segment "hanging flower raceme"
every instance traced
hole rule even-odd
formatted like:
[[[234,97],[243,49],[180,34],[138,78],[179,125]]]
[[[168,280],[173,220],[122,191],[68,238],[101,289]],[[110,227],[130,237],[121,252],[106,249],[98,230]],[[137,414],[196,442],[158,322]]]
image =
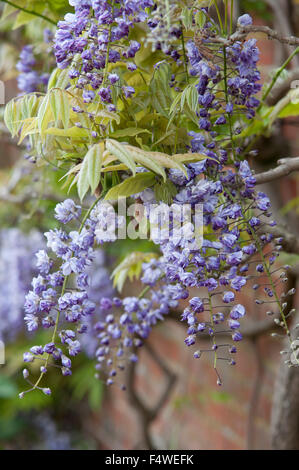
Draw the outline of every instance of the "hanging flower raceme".
[[[35,384],[29,381],[27,368],[24,377],[33,387],[28,391],[38,388],[48,395],[51,389],[39,387],[40,381],[47,371],[47,367],[52,364],[51,359],[57,361],[63,375],[71,375],[71,358],[77,355],[81,350],[79,336],[87,331],[86,319],[94,313],[96,304],[89,299],[88,271],[95,255],[94,250],[95,241],[100,244],[107,240],[107,231],[109,241],[113,241],[111,230],[103,227],[103,213],[107,212],[105,203],[98,203],[86,216],[79,229],[68,233],[60,228],[46,232],[47,246],[54,256],[49,255],[45,250],[39,250],[36,254],[39,275],[32,280],[32,289],[27,293],[24,307],[25,311],[25,321],[29,331],[35,331],[40,327],[52,331],[51,341],[43,346],[35,346],[24,354],[24,362],[30,363],[37,359],[42,360],[41,375]],[[78,220],[81,214],[81,207],[75,204],[70,198],[56,206],[55,213],[56,219],[63,224],[67,224],[74,220]],[[114,228],[124,221],[119,217],[115,216]],[[112,220],[110,216],[108,223],[110,228]],[[71,327],[76,324],[76,331]],[[23,391],[21,397],[25,396]]]
[[[58,67],[62,69],[70,67],[69,73],[70,79],[76,79],[76,87],[84,89],[83,96],[84,100],[88,103],[92,101],[97,93],[103,103],[112,104],[112,86],[121,88],[119,76],[115,73],[108,74],[108,65],[121,61],[126,62],[129,70],[136,70],[133,60],[140,47],[139,41],[133,40],[128,40],[130,30],[136,22],[144,22],[147,16],[146,10],[155,4],[152,0],[133,1],[129,0],[121,1],[113,0],[102,2],[95,0],[87,0],[83,1],[69,1],[75,9],[75,13],[66,15],[64,21],[59,22],[55,38],[55,45],[54,49]],[[127,96],[125,87],[122,92]]]

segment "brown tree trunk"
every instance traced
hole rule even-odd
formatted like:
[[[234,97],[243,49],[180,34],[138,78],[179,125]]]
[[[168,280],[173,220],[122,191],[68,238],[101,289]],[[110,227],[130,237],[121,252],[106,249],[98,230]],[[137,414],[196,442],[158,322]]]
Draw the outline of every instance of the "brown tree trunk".
[[[299,450],[299,367],[288,368],[282,360],[276,382],[272,412],[271,434],[272,436],[272,448],[275,450]]]

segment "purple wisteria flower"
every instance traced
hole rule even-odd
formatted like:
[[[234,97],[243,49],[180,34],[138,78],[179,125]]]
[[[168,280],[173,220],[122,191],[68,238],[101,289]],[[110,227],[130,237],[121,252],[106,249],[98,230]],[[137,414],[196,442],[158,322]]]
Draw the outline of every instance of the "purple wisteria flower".
[[[151,0],[141,0],[137,1],[127,0],[120,2],[113,2],[109,0],[102,2],[92,0],[80,2],[76,1],[69,1],[75,9],[74,13],[68,13],[63,20],[59,22],[54,41],[54,51],[58,67],[62,69],[69,68],[69,77],[75,81],[78,88],[84,88],[88,85],[97,92],[104,104],[112,104],[112,92],[110,87],[116,84],[120,77],[115,73],[107,74],[107,64],[129,60],[128,69],[133,71],[137,67],[132,61],[142,45],[138,41],[134,40],[129,41],[128,38],[131,28],[137,23],[145,21],[147,16],[145,9],[153,7],[155,3]],[[134,93],[134,89],[130,87],[125,87],[124,92],[127,97]],[[93,99],[88,93],[88,100]]]
[[[243,26],[248,26],[252,25],[253,21],[251,16],[249,14],[245,14],[238,18],[238,25]]]

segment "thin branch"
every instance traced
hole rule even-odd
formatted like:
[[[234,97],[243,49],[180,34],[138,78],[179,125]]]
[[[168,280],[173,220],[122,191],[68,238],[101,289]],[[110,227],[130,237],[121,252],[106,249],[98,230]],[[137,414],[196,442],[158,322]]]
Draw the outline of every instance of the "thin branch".
[[[278,161],[278,166],[275,168],[265,172],[255,175],[256,182],[258,185],[273,181],[282,177],[287,176],[293,172],[299,171],[299,157],[294,158],[290,158],[282,159]]]
[[[279,42],[293,46],[299,46],[299,38],[295,36],[285,36],[277,31],[274,30],[267,26],[255,25],[251,25],[249,26],[239,27],[237,32],[232,35],[230,39],[232,41],[241,40],[250,33],[263,33],[267,35],[269,39],[274,39],[279,41]]]
[[[209,42],[216,43],[220,43],[225,46],[229,46],[237,41],[241,41],[245,39],[248,34],[253,33],[263,33],[267,35],[269,39],[274,39],[284,44],[287,44],[291,46],[299,46],[299,38],[295,36],[285,36],[267,26],[257,25],[252,25],[246,26],[239,27],[237,31],[227,39],[219,36],[209,39]]]

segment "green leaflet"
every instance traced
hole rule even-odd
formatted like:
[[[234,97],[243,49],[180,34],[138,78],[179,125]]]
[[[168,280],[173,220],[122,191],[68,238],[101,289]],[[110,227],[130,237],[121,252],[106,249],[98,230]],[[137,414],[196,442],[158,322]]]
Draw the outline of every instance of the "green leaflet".
[[[150,172],[140,173],[132,177],[128,178],[121,183],[115,186],[110,189],[105,197],[105,200],[115,200],[121,197],[128,197],[154,185],[156,180],[154,174]]]
[[[131,146],[127,146],[130,153],[133,157],[135,161],[139,163],[143,166],[151,170],[155,173],[161,175],[163,178],[165,182],[166,180],[166,174],[164,169],[162,165],[153,158],[152,157],[152,152],[147,152]]]
[[[48,86],[48,91],[49,91],[53,88],[58,88],[65,89],[69,83],[69,78],[68,71],[67,69],[63,70],[56,68],[52,73],[49,79]]]
[[[104,109],[99,111],[98,111],[95,118],[96,122],[97,122],[99,118],[101,123],[104,119],[105,120],[108,122],[112,120],[114,120],[118,123],[116,124],[120,124],[120,118],[118,114]]]
[[[88,178],[92,193],[95,191],[100,181],[100,179],[102,164],[104,148],[104,144],[100,143],[93,146],[86,156],[88,163]]]
[[[271,127],[277,118],[284,118],[292,116],[299,116],[299,88],[293,89],[274,106],[269,117],[268,126]]]
[[[13,138],[18,133],[18,129],[17,131],[15,124],[16,118],[16,112],[17,112],[16,108],[16,104],[15,100],[11,100],[6,106],[5,108],[4,115],[4,121],[6,126],[10,132]]]
[[[45,133],[44,132],[47,128],[49,123],[53,117],[51,108],[50,103],[49,95],[47,93],[43,99],[38,111],[37,118],[38,124],[38,128],[41,135]]]
[[[78,175],[78,179],[77,183],[78,195],[82,201],[87,192],[90,187],[92,192],[94,192],[98,185],[100,181],[101,172],[104,147],[104,143],[100,143],[92,146],[89,150],[85,156],[83,161]]]
[[[192,9],[188,7],[184,7],[182,10],[182,17],[181,15],[183,25],[185,26],[186,30],[188,30],[192,28],[193,18],[193,14]]]
[[[61,118],[64,128],[67,128],[69,123],[70,117],[70,108],[69,97],[66,91],[62,90],[59,90],[61,98],[60,103],[59,110],[59,114]]]
[[[171,106],[172,102],[172,97],[171,90],[169,84],[171,77],[171,69],[169,65],[165,61],[164,63],[160,63],[158,68],[156,69],[150,84],[150,90],[151,102],[154,108],[163,116],[167,118],[169,117],[169,110]]]
[[[36,95],[34,94],[28,94],[30,95],[26,95],[19,101],[20,105],[20,109],[21,115],[24,120],[35,116],[38,106],[38,99]]]
[[[113,155],[118,158],[118,160],[125,164],[132,172],[135,176],[136,170],[136,165],[129,151],[127,150],[126,145],[123,145],[116,141],[109,138],[106,142],[106,149]]]
[[[60,137],[64,137],[79,138],[84,138],[89,137],[89,131],[86,129],[79,128],[75,126],[74,126],[67,129],[51,128],[50,128],[45,131],[45,134],[52,135]]]
[[[146,129],[134,128],[127,128],[125,129],[121,129],[116,131],[111,134],[110,133],[110,137],[115,138],[120,138],[133,137],[138,135],[142,133],[146,133],[151,134],[151,132],[150,131]]]
[[[56,126],[58,126],[59,120],[59,114],[60,100],[58,94],[58,90],[52,90],[49,95],[49,99],[51,108],[52,110],[55,123]]]

